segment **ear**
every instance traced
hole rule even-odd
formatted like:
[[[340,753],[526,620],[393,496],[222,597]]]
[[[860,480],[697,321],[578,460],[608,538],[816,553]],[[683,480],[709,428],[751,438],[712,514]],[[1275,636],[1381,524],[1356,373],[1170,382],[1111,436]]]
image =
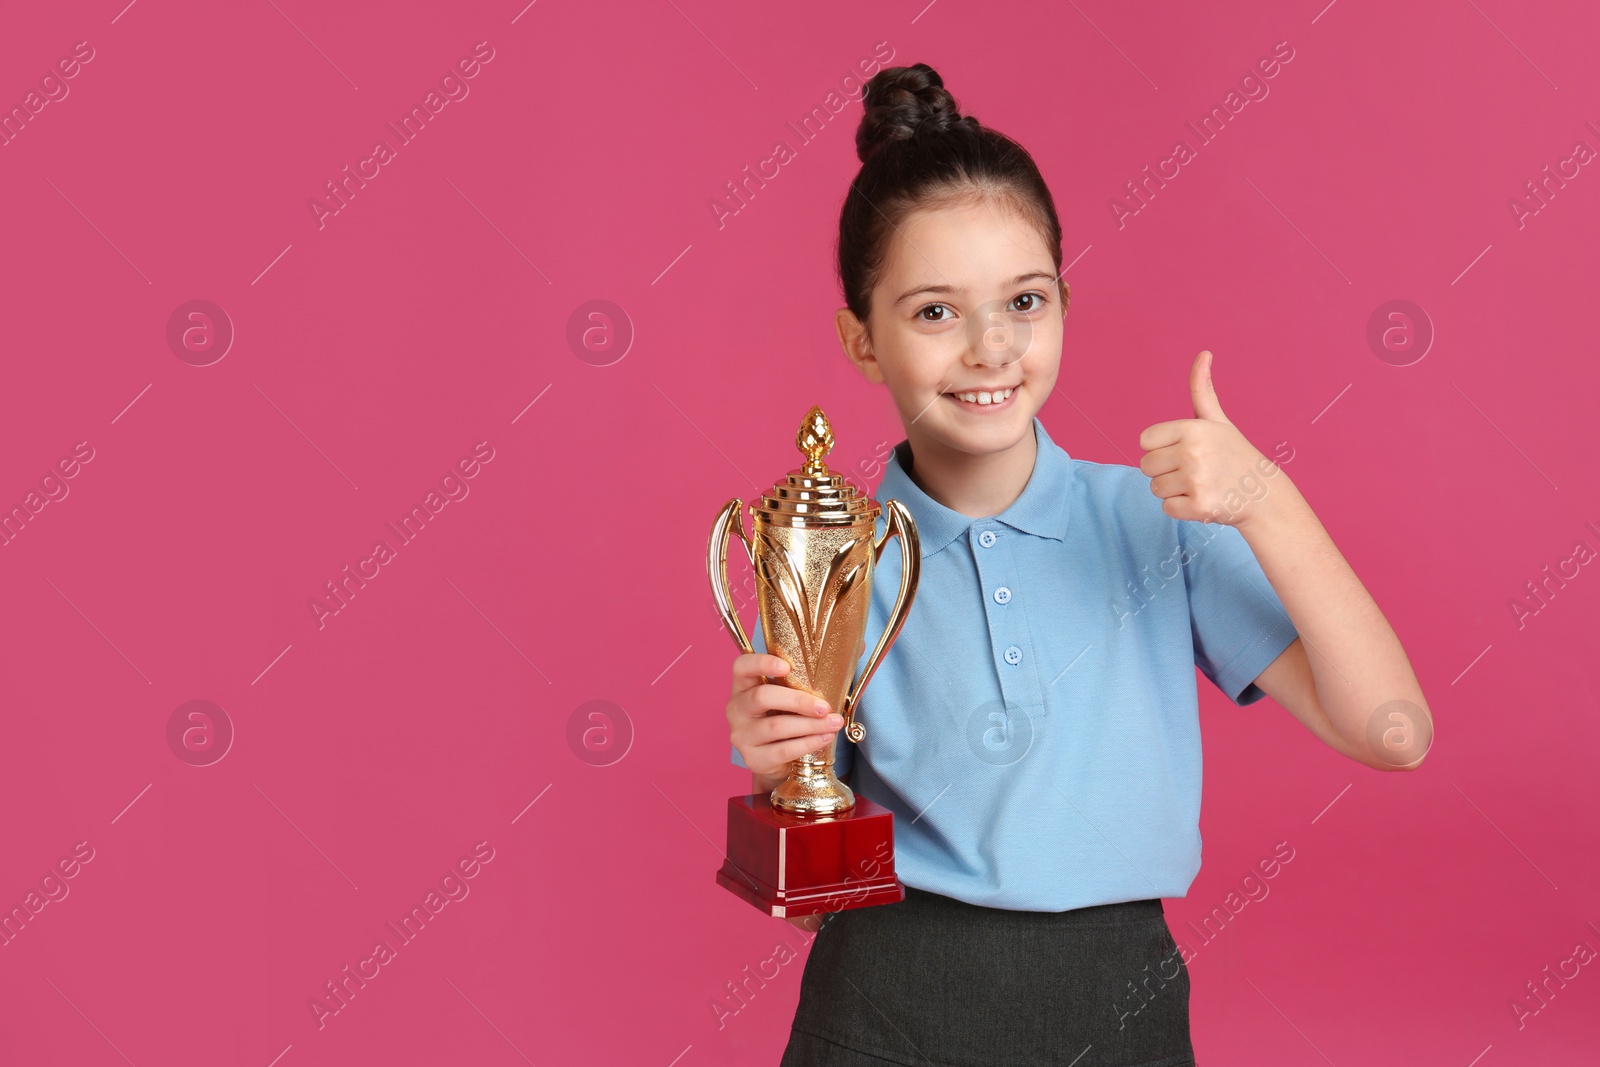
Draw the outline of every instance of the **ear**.
[[[885,379],[872,351],[871,340],[866,328],[848,307],[841,307],[836,312],[836,329],[845,353],[855,367],[870,383],[883,384]]]

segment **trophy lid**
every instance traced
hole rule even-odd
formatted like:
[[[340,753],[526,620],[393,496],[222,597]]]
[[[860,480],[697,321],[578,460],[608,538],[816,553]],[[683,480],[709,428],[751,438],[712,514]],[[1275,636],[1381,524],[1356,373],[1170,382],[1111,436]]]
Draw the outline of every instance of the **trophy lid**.
[[[829,468],[823,458],[833,447],[834,441],[831,426],[819,406],[814,405],[805,416],[796,435],[796,445],[805,458],[802,466],[789,472],[784,482],[774,485],[751,510],[754,519],[773,525],[800,527],[875,524],[880,508],[876,502],[862,494],[842,476]]]

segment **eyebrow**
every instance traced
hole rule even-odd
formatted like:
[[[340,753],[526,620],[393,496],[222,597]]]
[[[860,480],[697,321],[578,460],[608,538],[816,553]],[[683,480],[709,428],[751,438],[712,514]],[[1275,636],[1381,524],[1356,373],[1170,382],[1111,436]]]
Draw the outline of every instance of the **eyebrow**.
[[[949,285],[934,285],[930,284],[916,287],[906,292],[896,299],[890,306],[898,306],[910,298],[921,293],[952,293],[965,292],[965,290]],[[1053,273],[1034,271],[1024,273],[1004,283],[1001,288],[1009,288],[1030,280],[1038,278],[1056,280],[1058,276]]]

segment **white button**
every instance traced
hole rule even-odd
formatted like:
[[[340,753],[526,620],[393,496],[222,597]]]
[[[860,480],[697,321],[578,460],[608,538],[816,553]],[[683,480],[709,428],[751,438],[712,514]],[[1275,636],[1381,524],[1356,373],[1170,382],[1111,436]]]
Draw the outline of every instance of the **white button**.
[[[1001,586],[995,590],[993,596],[996,603],[1003,605],[1008,603],[1011,598],[1011,592],[1008,587]]]
[[[978,540],[981,546],[987,548],[993,547],[997,540],[996,534],[991,530],[985,530],[980,533]]]
[[[1007,663],[1011,665],[1015,665],[1019,664],[1022,658],[1022,653],[1019,647],[1013,645],[1008,647],[1004,652],[1004,658]]]

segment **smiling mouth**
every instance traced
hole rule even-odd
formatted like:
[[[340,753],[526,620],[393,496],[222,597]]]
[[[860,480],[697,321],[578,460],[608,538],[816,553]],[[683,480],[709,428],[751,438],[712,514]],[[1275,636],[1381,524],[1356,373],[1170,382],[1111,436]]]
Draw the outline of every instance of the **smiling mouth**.
[[[941,394],[966,405],[978,407],[992,407],[1002,405],[1011,399],[1020,388],[1020,384],[1017,386],[987,390],[950,391]]]

